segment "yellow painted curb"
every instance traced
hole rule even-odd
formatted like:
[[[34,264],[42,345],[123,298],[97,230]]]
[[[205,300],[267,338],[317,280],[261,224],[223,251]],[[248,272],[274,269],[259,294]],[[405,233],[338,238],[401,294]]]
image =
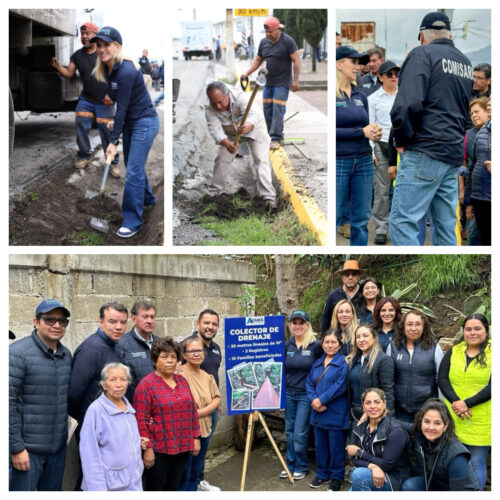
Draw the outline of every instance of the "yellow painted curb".
[[[323,213],[302,182],[296,175],[288,157],[281,146],[278,150],[270,151],[270,158],[273,169],[276,175],[290,199],[294,211],[299,221],[311,229],[320,245],[327,246],[327,220]]]

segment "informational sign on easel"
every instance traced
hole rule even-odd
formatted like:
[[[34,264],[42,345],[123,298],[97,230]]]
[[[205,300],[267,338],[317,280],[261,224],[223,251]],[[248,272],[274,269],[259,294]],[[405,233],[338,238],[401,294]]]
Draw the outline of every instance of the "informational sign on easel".
[[[269,440],[291,483],[295,484],[293,478],[278,448],[261,412],[261,411],[281,409],[285,409],[284,347],[285,329],[284,316],[239,317],[225,319],[225,354],[227,407],[229,415],[249,414],[247,434],[240,487],[240,491],[244,490],[246,474],[249,460],[256,421],[260,421]]]
[[[228,414],[232,415],[285,408],[284,367],[284,339],[285,333],[284,316],[238,317],[225,319],[225,349],[227,401]]]

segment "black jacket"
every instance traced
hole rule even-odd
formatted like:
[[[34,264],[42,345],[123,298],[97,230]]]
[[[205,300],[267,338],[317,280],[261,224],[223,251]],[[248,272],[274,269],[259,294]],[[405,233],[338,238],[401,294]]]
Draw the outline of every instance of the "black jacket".
[[[25,450],[42,454],[55,454],[66,444],[68,412],[67,404],[71,369],[71,352],[59,342],[55,354],[41,339],[34,330],[31,335],[12,343],[9,348],[9,453],[14,454]]]
[[[366,467],[371,463],[378,465],[389,477],[390,485],[392,491],[397,491],[401,489],[401,485],[404,480],[409,477],[411,471],[411,467],[408,455],[409,438],[403,424],[391,416],[387,415],[379,423],[374,441],[370,450],[363,452],[361,457],[353,457],[351,460],[354,466],[359,467]],[[363,443],[365,432],[369,422],[368,420],[359,425],[353,425],[349,442],[363,449]]]
[[[360,394],[366,389],[374,387],[382,389],[386,396],[386,405],[390,412],[394,413],[394,363],[392,358],[380,351],[377,355],[371,372],[369,374],[367,364],[361,369]],[[360,351],[353,361],[349,368],[348,381],[352,368],[361,356]],[[351,383],[349,383],[348,390],[349,399],[351,401],[352,393]],[[350,406],[353,404],[350,402]]]
[[[120,361],[117,352],[115,348],[116,344],[103,333],[98,330],[83,341],[77,348],[74,353],[73,360],[73,365],[70,382],[69,402],[69,414],[80,423],[82,423],[87,409],[96,398],[100,390],[99,382],[102,368],[108,363]]]
[[[138,338],[133,329],[123,336],[118,342],[115,347],[118,356],[121,362],[129,367],[131,372],[132,380],[127,389],[126,397],[130,402],[133,401],[133,395],[136,387],[142,378],[154,370],[153,364],[151,360],[151,354],[150,349],[145,340]],[[153,339],[159,338],[153,334]]]
[[[465,455],[468,461],[468,469],[464,484],[460,486],[459,490],[466,490],[479,491],[479,483],[476,475],[470,463],[470,452],[463,444],[456,439],[446,440],[444,434],[436,445],[431,448],[428,441],[419,431],[412,440],[410,452],[410,456],[413,472],[416,476],[424,476],[426,485],[426,491],[444,491],[457,490],[456,487],[451,487],[448,471],[448,467],[451,461],[458,455]]]
[[[426,45],[417,47],[411,51],[402,66],[399,76],[398,92],[391,113],[391,117],[397,146],[422,152],[439,161],[460,166],[463,162],[463,145],[473,81],[473,69],[469,59],[460,52],[449,39],[437,39]]]

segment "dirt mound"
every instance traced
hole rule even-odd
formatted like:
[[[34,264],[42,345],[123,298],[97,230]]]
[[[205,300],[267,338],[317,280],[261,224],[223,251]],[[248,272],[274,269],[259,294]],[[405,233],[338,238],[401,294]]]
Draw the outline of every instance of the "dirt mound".
[[[211,216],[221,220],[232,220],[241,217],[247,217],[251,215],[267,215],[279,211],[284,207],[280,206],[276,209],[271,209],[267,207],[263,198],[259,196],[253,196],[248,193],[245,188],[241,188],[235,193],[229,194],[225,193],[214,196],[205,195],[200,199],[197,212],[199,216]]]
[[[163,241],[163,182],[153,190],[157,199],[157,204],[144,212],[144,229],[131,239],[122,239],[115,234],[122,221],[121,209],[118,202],[106,195],[99,195],[92,199],[85,199],[86,187],[68,183],[68,179],[75,170],[69,165],[48,175],[46,179],[24,195],[10,200],[9,235],[10,245],[150,245],[161,245]],[[91,217],[103,218],[108,221],[110,228],[107,234],[95,231],[89,225]],[[123,189],[123,184],[112,191]]]

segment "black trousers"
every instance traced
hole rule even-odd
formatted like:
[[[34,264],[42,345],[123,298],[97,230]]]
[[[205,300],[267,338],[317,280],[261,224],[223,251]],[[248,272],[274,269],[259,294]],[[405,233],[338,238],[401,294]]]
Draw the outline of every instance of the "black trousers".
[[[189,452],[185,452],[173,455],[161,453],[155,451],[155,464],[149,469],[145,470],[144,475],[144,489],[147,491],[178,491],[179,486],[185,467],[188,457]]]
[[[491,202],[471,198],[471,203],[474,208],[474,213],[477,227],[480,235],[481,241],[483,245],[491,246]]]

